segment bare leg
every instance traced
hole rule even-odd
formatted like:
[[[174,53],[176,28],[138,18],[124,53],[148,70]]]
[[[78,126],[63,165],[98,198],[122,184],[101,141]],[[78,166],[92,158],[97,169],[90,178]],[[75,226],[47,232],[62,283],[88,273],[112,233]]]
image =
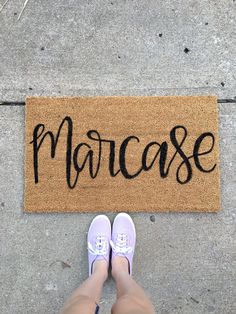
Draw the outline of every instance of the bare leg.
[[[133,280],[129,274],[128,269],[128,262],[126,258],[118,256],[115,256],[112,262],[112,275],[116,283],[117,291],[117,299],[116,303],[112,306],[112,314],[154,314],[155,312],[154,308],[152,304],[142,288]]]
[[[94,261],[93,268],[93,272],[91,276],[87,280],[83,282],[81,286],[74,291],[70,298],[66,302],[62,311],[62,314],[81,314],[79,313],[88,314],[95,314],[96,306],[99,302],[103,285],[108,276],[107,267],[107,262],[104,260]]]

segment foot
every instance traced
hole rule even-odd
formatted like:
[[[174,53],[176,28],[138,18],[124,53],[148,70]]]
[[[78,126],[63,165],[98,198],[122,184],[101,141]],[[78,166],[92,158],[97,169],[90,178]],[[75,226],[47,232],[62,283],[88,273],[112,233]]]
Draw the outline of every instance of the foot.
[[[132,267],[136,238],[136,233],[134,223],[132,219],[128,214],[124,213],[119,213],[115,218],[113,223],[111,244],[112,252],[112,273],[114,277],[117,273],[118,275],[120,271],[125,271],[132,275]]]
[[[107,277],[108,272],[110,252],[111,228],[110,221],[107,216],[103,215],[97,215],[93,220],[90,225],[87,238],[88,251],[89,271],[89,276],[94,272],[98,272],[103,274]]]

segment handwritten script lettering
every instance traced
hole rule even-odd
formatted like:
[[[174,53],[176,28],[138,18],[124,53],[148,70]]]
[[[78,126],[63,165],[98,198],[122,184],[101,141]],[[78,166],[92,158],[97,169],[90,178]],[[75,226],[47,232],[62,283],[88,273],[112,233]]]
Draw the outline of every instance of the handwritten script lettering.
[[[33,163],[35,184],[39,183],[39,159],[40,149],[46,139],[50,139],[50,154],[52,159],[56,157],[58,141],[60,140],[61,130],[66,130],[66,146],[65,151],[66,155],[65,168],[66,181],[69,188],[74,189],[79,179],[79,175],[87,165],[90,177],[94,179],[98,176],[101,165],[102,154],[104,145],[109,145],[109,160],[107,165],[111,178],[121,174],[125,178],[130,180],[139,176],[141,172],[147,172],[158,164],[159,173],[161,178],[167,178],[174,161],[177,157],[181,160],[176,169],[176,182],[180,184],[186,184],[193,178],[193,166],[201,172],[208,173],[214,171],[216,164],[206,169],[201,162],[201,156],[211,153],[214,148],[215,140],[213,133],[209,132],[202,133],[195,141],[193,145],[192,153],[188,155],[184,152],[183,145],[189,135],[187,129],[182,125],[176,125],[170,130],[168,142],[164,141],[160,143],[156,141],[152,141],[145,146],[142,153],[140,165],[131,173],[127,165],[127,149],[131,142],[136,145],[140,145],[140,139],[134,135],[130,135],[126,137],[118,148],[114,139],[103,138],[97,130],[89,130],[86,135],[89,140],[89,143],[81,142],[73,149],[72,145],[73,133],[73,120],[67,115],[62,121],[56,134],[49,130],[45,130],[45,124],[37,124],[34,129],[31,143],[33,146]],[[206,139],[210,144],[206,150],[202,151],[201,146]],[[175,150],[171,158],[168,156],[170,144]],[[155,149],[155,156],[150,159],[150,151]],[[115,170],[115,160],[119,160],[119,165]],[[181,131],[182,137],[180,140],[176,137]],[[84,158],[82,163],[78,162],[79,156]],[[91,144],[96,144],[96,154]],[[184,169],[185,176],[181,175],[181,169]],[[72,181],[72,170],[75,174]],[[83,152],[86,148],[86,154]]]

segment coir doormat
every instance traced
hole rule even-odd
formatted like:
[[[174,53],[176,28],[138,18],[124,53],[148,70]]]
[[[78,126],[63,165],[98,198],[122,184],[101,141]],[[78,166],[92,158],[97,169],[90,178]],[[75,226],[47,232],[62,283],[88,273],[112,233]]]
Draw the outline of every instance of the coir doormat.
[[[25,152],[25,196],[24,209],[28,212],[94,212],[117,211],[199,211],[214,212],[220,209],[219,159],[218,136],[218,112],[216,98],[211,96],[191,97],[176,97],[87,97],[65,98],[27,98],[26,103]]]

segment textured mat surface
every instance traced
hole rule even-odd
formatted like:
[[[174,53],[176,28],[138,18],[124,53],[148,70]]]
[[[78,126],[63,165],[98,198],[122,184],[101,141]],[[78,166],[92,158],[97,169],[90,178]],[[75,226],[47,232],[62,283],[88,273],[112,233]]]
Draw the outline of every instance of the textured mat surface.
[[[67,98],[28,98],[26,102],[25,173],[25,211],[33,212],[68,211],[95,212],[108,211],[216,211],[220,209],[219,155],[218,142],[218,111],[215,97],[205,96],[174,97],[89,97]]]

